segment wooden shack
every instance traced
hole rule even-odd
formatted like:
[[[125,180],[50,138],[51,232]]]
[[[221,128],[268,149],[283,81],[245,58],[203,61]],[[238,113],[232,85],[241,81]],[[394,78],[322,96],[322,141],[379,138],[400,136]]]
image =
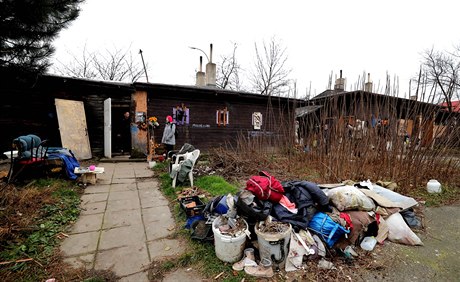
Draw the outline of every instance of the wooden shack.
[[[2,101],[0,108],[0,124],[3,132],[0,144],[1,152],[11,150],[11,141],[20,135],[35,134],[44,139],[48,139],[51,146],[61,146],[62,120],[58,123],[58,111],[56,111],[56,99],[78,102],[82,105],[86,121],[81,135],[87,135],[92,155],[109,157],[119,149],[116,145],[117,127],[125,111],[131,112],[131,140],[132,150],[142,155],[147,155],[151,136],[156,144],[161,142],[166,116],[170,115],[174,118],[179,133],[176,143],[176,148],[180,148],[185,143],[189,143],[204,151],[227,144],[235,144],[238,136],[251,137],[265,135],[276,136],[282,124],[293,120],[293,111],[296,106],[301,105],[302,101],[287,98],[271,97],[252,93],[224,90],[213,87],[203,87],[145,83],[125,83],[89,80],[49,75],[39,76],[31,82],[19,85],[7,84],[1,85]],[[72,116],[72,109],[69,117],[65,120],[68,134],[74,134],[72,126],[80,123],[82,116]],[[149,134],[148,117],[157,117],[160,125]]]

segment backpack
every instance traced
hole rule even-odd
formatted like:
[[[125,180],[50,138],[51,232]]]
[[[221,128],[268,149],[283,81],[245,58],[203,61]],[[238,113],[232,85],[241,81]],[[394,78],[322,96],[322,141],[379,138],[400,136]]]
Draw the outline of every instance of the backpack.
[[[177,125],[175,126],[174,135],[175,139],[179,138],[178,137],[178,129]],[[172,129],[174,124],[172,122],[171,125],[171,129]]]
[[[260,200],[269,200],[273,202],[279,202],[282,197],[284,193],[284,189],[280,182],[276,178],[272,176],[267,172],[261,171],[258,176],[251,176],[249,180],[247,181],[246,186],[246,190],[250,191]]]

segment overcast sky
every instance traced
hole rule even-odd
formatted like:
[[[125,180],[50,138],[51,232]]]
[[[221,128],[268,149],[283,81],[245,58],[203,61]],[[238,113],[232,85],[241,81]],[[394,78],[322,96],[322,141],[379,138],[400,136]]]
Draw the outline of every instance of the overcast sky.
[[[226,1],[211,0],[207,1],[107,0],[86,0],[79,18],[55,40],[56,52],[54,58],[65,62],[69,53],[79,54],[85,44],[89,50],[123,48],[131,47],[134,58],[140,62],[139,49],[143,50],[144,58],[149,66],[149,82],[188,85],[195,84],[195,72],[199,65],[200,51],[188,49],[188,45],[200,48],[209,53],[209,43],[214,43],[213,61],[219,61],[221,55],[230,54],[234,43],[238,44],[237,58],[243,70],[250,71],[254,63],[254,42],[268,41],[274,36],[285,46],[288,57],[288,65],[292,70],[291,78],[296,80],[300,95],[305,95],[305,90],[311,83],[312,95],[320,93],[326,89],[331,71],[337,74],[342,68],[349,89],[363,72],[370,73],[375,87],[379,84],[383,88],[386,73],[399,78],[401,96],[408,92],[408,80],[418,72],[422,51],[433,47],[440,50],[447,50],[460,43],[459,0],[416,1],[406,0],[367,1],[363,0],[305,1],[247,1],[234,0]]]

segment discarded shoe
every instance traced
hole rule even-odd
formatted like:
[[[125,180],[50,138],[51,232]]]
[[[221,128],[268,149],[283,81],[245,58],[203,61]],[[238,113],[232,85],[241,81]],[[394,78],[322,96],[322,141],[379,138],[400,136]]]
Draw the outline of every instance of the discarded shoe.
[[[233,270],[239,271],[243,270],[246,266],[257,266],[257,263],[255,262],[254,249],[252,248],[248,248],[244,250],[244,254],[242,259],[239,261],[233,264],[232,269],[233,267]]]
[[[272,261],[266,258],[263,258],[258,266],[246,266],[244,269],[246,274],[251,275],[257,277],[266,277],[268,278],[273,277],[274,273],[272,267]]]

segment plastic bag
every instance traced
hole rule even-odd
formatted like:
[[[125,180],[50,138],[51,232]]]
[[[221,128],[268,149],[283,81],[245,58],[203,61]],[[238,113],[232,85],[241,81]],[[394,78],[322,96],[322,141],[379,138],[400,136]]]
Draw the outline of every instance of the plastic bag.
[[[393,242],[408,245],[423,245],[423,244],[419,237],[408,227],[400,213],[395,213],[389,217],[386,221],[389,230],[388,239]]]
[[[328,190],[327,194],[330,200],[336,207],[340,211],[353,210],[357,210],[370,211],[375,209],[375,205],[373,201],[357,188],[353,186],[343,186],[341,187],[335,188]]]

